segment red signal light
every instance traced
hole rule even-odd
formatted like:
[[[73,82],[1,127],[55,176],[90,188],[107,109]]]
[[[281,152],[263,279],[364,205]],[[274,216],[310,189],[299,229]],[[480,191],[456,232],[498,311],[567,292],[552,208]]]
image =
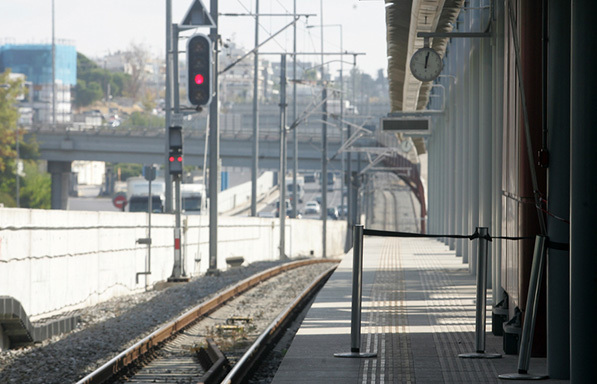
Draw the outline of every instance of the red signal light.
[[[204,82],[204,76],[201,74],[196,74],[194,80],[197,85],[203,84]]]
[[[175,160],[174,156],[170,156],[169,159],[170,162],[174,162],[174,158]]]
[[[177,159],[178,162],[182,162],[183,158],[182,160],[182,156],[179,156]]]

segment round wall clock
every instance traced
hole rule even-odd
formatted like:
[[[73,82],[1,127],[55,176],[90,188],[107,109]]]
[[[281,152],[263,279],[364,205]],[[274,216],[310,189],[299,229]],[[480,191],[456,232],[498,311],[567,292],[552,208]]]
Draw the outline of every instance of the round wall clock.
[[[443,68],[443,63],[441,57],[434,49],[427,47],[423,47],[415,52],[411,58],[410,65],[411,72],[415,78],[423,82],[433,81],[441,72]]]

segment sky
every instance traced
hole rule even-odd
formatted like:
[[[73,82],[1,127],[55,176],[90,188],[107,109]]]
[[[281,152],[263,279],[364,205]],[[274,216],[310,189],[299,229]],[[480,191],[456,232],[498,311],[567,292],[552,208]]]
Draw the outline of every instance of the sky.
[[[113,52],[126,50],[133,44],[141,45],[157,56],[163,55],[165,51],[165,26],[166,0],[54,0],[55,20],[55,38],[72,41],[78,51],[93,59]],[[380,68],[387,74],[385,8],[383,0],[296,0],[298,13],[315,14],[306,19],[302,16],[297,25],[297,52],[321,52],[321,33],[323,29],[324,52],[340,52],[342,48],[350,53],[366,53],[357,57],[357,67],[375,78]],[[52,34],[52,0],[0,0],[0,45],[10,42],[19,44],[30,43],[50,43]],[[253,49],[255,40],[255,21],[251,16],[219,16],[219,32],[224,42],[229,40],[246,49]],[[261,52],[276,53],[269,60],[278,61],[277,53],[292,52],[293,38],[292,27],[288,29],[262,48]],[[292,18],[285,16],[260,16],[259,40],[263,41],[290,22]],[[254,12],[256,0],[219,0],[219,13],[229,13],[244,14]],[[292,13],[295,0],[259,0],[261,14]],[[186,12],[195,0],[172,0],[172,23],[181,23]],[[327,65],[327,71],[337,72],[339,68],[339,56],[328,56],[323,61],[336,61]],[[321,63],[321,56],[304,56],[298,60]],[[196,33],[209,33],[209,29],[203,27],[188,31],[184,35]],[[353,56],[345,57],[344,68],[352,66]],[[210,5],[210,0],[201,0],[207,9]],[[319,16],[323,4],[323,19]]]

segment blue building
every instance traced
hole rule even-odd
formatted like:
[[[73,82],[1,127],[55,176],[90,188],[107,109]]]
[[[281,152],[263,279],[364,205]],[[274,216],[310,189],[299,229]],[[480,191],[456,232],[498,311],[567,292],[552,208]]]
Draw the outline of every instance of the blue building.
[[[0,47],[0,73],[9,68],[13,74],[21,74],[25,76],[27,82],[30,86],[30,96],[27,106],[22,109],[29,108],[32,116],[31,123],[48,123],[53,121],[52,55],[52,44],[7,44]],[[55,45],[56,114],[56,122],[71,122],[71,87],[76,86],[77,72],[77,53],[74,45],[59,44]]]

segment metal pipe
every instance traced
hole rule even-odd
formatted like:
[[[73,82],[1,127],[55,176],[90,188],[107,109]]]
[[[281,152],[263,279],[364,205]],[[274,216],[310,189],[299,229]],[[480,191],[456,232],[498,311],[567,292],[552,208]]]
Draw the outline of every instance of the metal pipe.
[[[322,98],[322,117],[323,121],[322,128],[322,168],[321,177],[322,199],[321,207],[322,227],[322,257],[326,259],[327,241],[327,162],[327,88],[325,84],[324,42],[323,15],[323,0],[320,0],[320,17],[321,67],[321,83],[323,87]]]
[[[259,0],[256,0],[255,27],[255,42],[254,65],[253,103],[253,116],[252,120],[253,128],[253,147],[252,170],[251,174],[252,178],[251,189],[251,216],[257,216],[257,191],[259,144],[259,106],[258,102],[259,67],[259,55],[258,51],[259,41],[258,37],[259,27]]]
[[[535,326],[539,292],[541,283],[544,262],[545,244],[546,237],[538,235],[536,238],[535,245],[528,296],[528,305],[524,322],[521,340],[521,347],[519,356],[518,369],[519,373],[528,372],[531,354],[531,348],[533,340],[533,334]]]
[[[292,216],[296,218],[298,214],[298,210],[297,206],[299,197],[298,198],[297,185],[298,159],[298,140],[297,131],[295,128],[293,131],[293,174],[292,172],[293,183]],[[297,117],[297,54],[296,56],[297,48],[297,26],[295,22],[293,26],[293,102],[293,106],[292,121],[295,121]],[[296,0],[294,0],[294,14],[296,18]]]
[[[487,272],[486,263],[488,243],[485,237],[488,233],[488,229],[486,227],[476,228],[480,236],[479,241],[477,267],[477,271],[476,312],[476,330],[475,334],[476,344],[476,351],[482,354],[485,350],[485,336],[486,314],[486,290]]]
[[[352,300],[351,323],[351,352],[356,352],[357,354],[360,350],[361,330],[362,290],[362,269],[363,247],[363,239],[364,225],[355,225],[354,230],[355,236],[354,236],[353,261],[353,273]]]
[[[376,357],[376,353],[360,353],[361,335],[361,316],[362,294],[362,271],[363,249],[363,243],[364,225],[355,225],[353,232],[353,261],[352,284],[351,328],[351,353],[337,353],[333,355],[336,357]]]
[[[56,88],[56,55],[55,32],[55,11],[54,0],[52,0],[52,46],[51,50],[52,62],[52,123],[55,128],[57,122],[56,119],[56,99],[57,95]]]
[[[464,358],[500,358],[502,354],[489,353],[485,353],[486,305],[487,260],[488,250],[488,236],[489,232],[487,227],[477,227],[476,231],[479,235],[479,239],[476,282],[476,306],[475,329],[475,343],[476,353],[460,354],[459,357]]]
[[[171,58],[172,44],[172,0],[166,0],[166,72],[165,107],[165,132],[167,138],[168,136],[168,130],[171,124],[172,116],[172,72]],[[165,140],[165,149],[164,160],[165,164],[164,169],[164,178],[166,187],[165,192],[165,213],[172,213],[172,194],[171,181],[172,179],[169,172],[170,166],[168,159],[169,147],[168,140]]]
[[[152,190],[152,181],[154,174],[155,176],[155,171],[152,164],[151,169],[152,174],[150,176],[150,180],[148,180],[148,193],[149,197],[148,208],[148,238],[149,240],[147,246],[147,259],[146,272],[151,275],[151,230],[152,224],[151,220],[153,207]],[[147,277],[145,283],[145,287],[147,290],[148,284]]]
[[[286,182],[285,178],[286,172],[286,54],[281,54],[280,83],[280,173],[278,178],[279,196],[279,202],[278,209],[280,224],[279,255],[280,260],[284,260],[286,258],[285,251],[285,229],[286,207]]]
[[[179,31],[178,24],[174,23],[172,25],[172,53],[172,76],[173,80],[172,84],[173,88],[173,106],[175,117],[175,122],[178,123],[179,116],[178,115],[180,112],[180,100],[179,67],[178,65],[179,61],[179,47],[178,43],[179,37]]]
[[[215,25],[210,31],[210,37],[214,45],[213,66],[213,88],[214,96],[211,101],[209,113],[209,165],[210,169],[209,178],[209,194],[210,198],[209,219],[209,267],[208,272],[213,273],[217,271],[218,248],[217,244],[218,238],[217,234],[218,226],[218,168],[219,156],[219,118],[218,114],[219,110],[218,102],[219,98],[218,87],[218,71],[219,53],[217,48],[218,44],[218,0],[211,0],[210,5],[210,12]]]
[[[182,270],[181,243],[181,179],[182,175],[178,175],[174,177],[175,193],[175,202],[174,206],[175,212],[175,226],[174,230],[175,232],[174,269],[173,277],[178,278],[183,276]]]
[[[322,107],[323,110],[322,117],[324,121],[322,125],[322,167],[321,178],[322,200],[321,207],[322,229],[322,257],[327,258],[327,185],[328,181],[327,170],[327,118],[327,87],[324,86],[322,97],[324,101]],[[322,70],[322,76],[323,74],[323,68]]]
[[[545,260],[545,244],[547,236],[537,235],[535,241],[535,245],[530,279],[528,291],[527,304],[523,326],[518,361],[518,372],[513,374],[508,374],[498,375],[502,379],[542,379],[548,377],[545,375],[534,375],[528,374],[528,371],[530,362],[532,345],[538,306],[538,300]]]

